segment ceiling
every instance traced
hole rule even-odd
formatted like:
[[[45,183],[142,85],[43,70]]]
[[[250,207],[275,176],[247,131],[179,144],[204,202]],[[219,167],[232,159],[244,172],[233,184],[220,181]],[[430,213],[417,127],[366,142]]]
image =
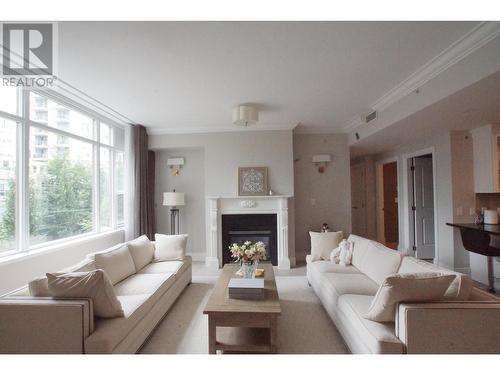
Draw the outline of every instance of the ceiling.
[[[371,104],[475,26],[476,22],[91,22],[61,22],[59,26],[59,77],[137,123],[145,125],[150,132],[191,132],[236,130],[231,123],[231,107],[243,103],[255,103],[260,109],[260,123],[251,129],[290,129],[300,123],[301,127],[340,131],[353,116],[366,113]]]
[[[350,149],[352,158],[372,154],[378,154],[393,150],[399,147],[424,140],[452,130],[469,130],[490,123],[500,123],[500,71],[445,98],[374,134],[352,145]]]

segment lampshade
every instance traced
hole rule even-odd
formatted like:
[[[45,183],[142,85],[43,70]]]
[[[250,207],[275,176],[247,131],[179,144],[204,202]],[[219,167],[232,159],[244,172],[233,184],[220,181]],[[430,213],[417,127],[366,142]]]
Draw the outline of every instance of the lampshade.
[[[163,205],[166,206],[181,206],[185,205],[185,200],[184,193],[176,192],[164,192],[163,197]]]
[[[233,112],[232,116],[233,124],[243,126],[254,124],[258,121],[258,112],[256,108],[252,106],[246,105],[241,105],[233,108]]]

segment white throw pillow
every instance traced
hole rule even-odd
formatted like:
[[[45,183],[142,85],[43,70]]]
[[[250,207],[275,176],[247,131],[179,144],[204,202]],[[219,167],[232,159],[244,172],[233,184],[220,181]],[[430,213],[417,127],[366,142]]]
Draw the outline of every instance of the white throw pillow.
[[[333,263],[337,264],[339,263],[339,259],[341,250],[340,246],[339,246],[333,250],[330,255],[330,261]]]
[[[95,259],[96,268],[104,270],[112,283],[114,285],[126,278],[136,273],[135,265],[127,245],[123,243],[123,245],[113,249],[114,250],[101,252],[94,255]]]
[[[128,242],[127,244],[135,266],[136,271],[140,270],[153,261],[154,254],[155,248],[153,244],[146,235],[143,235],[138,238]]]
[[[375,296],[365,317],[367,319],[379,322],[391,322],[395,321],[395,315],[397,304],[401,302],[427,302],[443,300],[444,295],[456,275],[446,275],[439,273],[415,273],[413,274],[396,274],[388,276],[380,286]]]
[[[154,262],[168,261],[175,260],[183,260],[185,255],[188,236],[187,234],[173,235],[167,235],[155,233],[155,243]]]
[[[343,240],[339,246],[340,250],[339,255],[339,264],[343,266],[345,266],[350,265],[352,261],[353,251],[353,243],[349,241]]]
[[[343,238],[343,234],[342,230],[337,232],[327,232],[323,233],[313,232],[309,232],[311,239],[311,255],[312,261],[325,260],[330,260],[330,255],[333,250],[338,247]]]
[[[124,312],[122,308],[121,304],[116,295],[110,280],[103,270],[97,269],[97,270],[86,272],[78,272],[61,274],[57,273],[47,273],[48,286],[52,296],[64,298],[91,298],[95,316],[105,318],[120,317],[124,316]]]

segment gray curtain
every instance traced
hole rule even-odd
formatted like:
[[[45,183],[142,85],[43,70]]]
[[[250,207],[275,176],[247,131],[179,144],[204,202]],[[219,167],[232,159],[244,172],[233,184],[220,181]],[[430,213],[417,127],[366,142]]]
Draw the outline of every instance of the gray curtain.
[[[154,240],[155,226],[154,203],[155,161],[155,156],[154,152],[148,150],[148,136],[145,127],[141,125],[133,125],[134,171],[133,169],[135,197],[134,202],[134,233],[136,237],[144,234],[148,236],[150,240]]]

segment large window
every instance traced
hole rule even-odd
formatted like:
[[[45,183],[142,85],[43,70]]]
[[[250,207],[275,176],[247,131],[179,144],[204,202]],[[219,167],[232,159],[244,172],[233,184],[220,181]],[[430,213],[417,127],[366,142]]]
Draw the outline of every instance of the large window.
[[[124,129],[108,120],[104,124],[101,119],[80,106],[60,102],[51,96],[32,92],[25,92],[0,87],[0,256],[16,251],[26,251],[34,247],[40,247],[53,241],[115,229],[123,225],[124,155],[123,151]],[[22,108],[27,108],[26,117],[22,115]]]
[[[16,222],[16,153],[17,123],[13,121],[4,118],[0,118],[0,256],[16,249],[16,238],[15,234]]]

